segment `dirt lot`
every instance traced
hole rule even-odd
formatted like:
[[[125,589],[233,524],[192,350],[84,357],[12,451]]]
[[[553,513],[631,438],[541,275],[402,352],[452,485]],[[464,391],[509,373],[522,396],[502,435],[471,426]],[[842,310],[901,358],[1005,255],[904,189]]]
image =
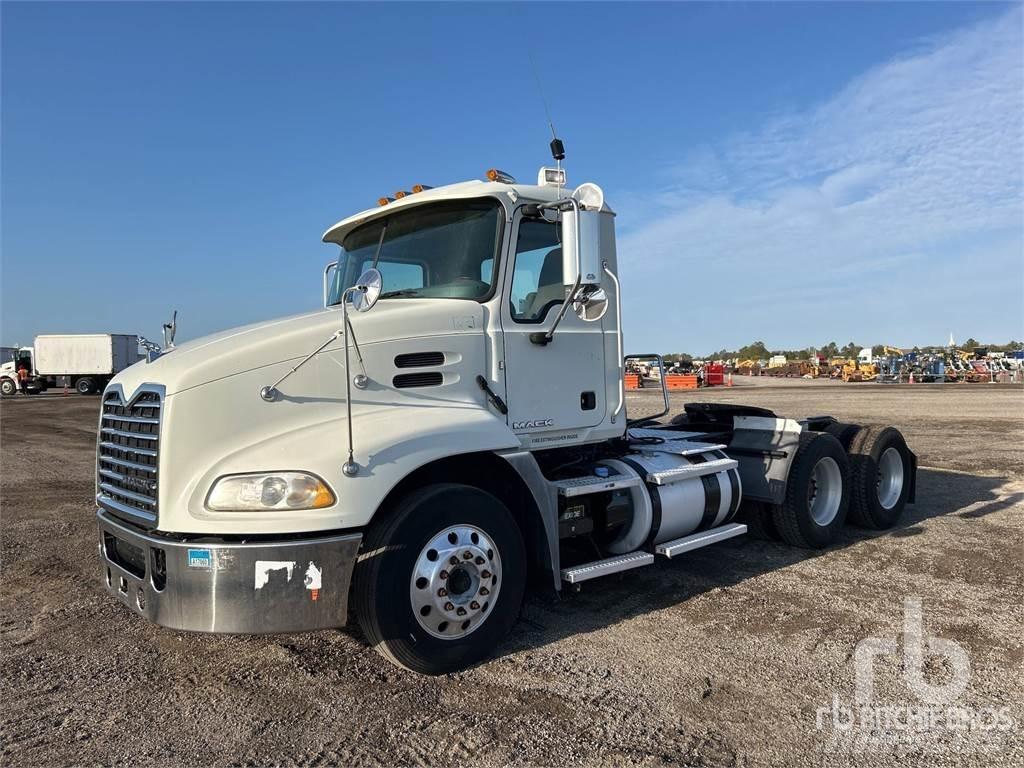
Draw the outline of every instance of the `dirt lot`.
[[[740,538],[651,567],[599,580],[559,600],[531,598],[512,636],[494,660],[465,673],[431,680],[393,668],[364,646],[354,630],[271,637],[217,637],[173,632],[143,623],[100,591],[93,518],[93,456],[98,404],[96,398],[15,398],[2,403],[2,655],[0,759],[10,766],[82,764],[489,765],[639,764],[736,765],[851,764],[1024,765],[1022,684],[1022,556],[1024,552],[1024,390],[1003,386],[885,386],[790,382],[767,386],[745,382],[743,386],[677,398],[751,402],[797,417],[822,413],[900,425],[920,457],[918,499],[898,529],[882,534],[850,529],[841,544],[821,554]],[[926,634],[953,640],[967,652],[971,666],[969,684],[951,706],[983,716],[972,728],[890,729],[896,745],[874,741],[870,728],[843,728],[843,708],[854,701],[854,646],[868,637],[902,639],[904,599],[920,598]],[[875,659],[874,704],[920,705],[907,688],[899,654]],[[949,658],[926,655],[925,678],[936,685],[956,679]],[[656,393],[631,395],[631,412],[653,406]],[[1012,728],[995,727],[983,714],[1004,708]]]

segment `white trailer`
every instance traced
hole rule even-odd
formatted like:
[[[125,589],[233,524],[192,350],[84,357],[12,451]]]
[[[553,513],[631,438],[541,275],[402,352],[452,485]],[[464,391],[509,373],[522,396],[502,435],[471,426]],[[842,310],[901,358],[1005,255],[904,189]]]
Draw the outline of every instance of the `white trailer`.
[[[52,387],[68,386],[83,395],[101,391],[113,376],[139,360],[138,337],[133,334],[48,334],[36,336],[33,347],[22,347],[17,352],[17,359],[0,367],[0,388],[4,394],[12,394],[21,388],[17,372],[17,367],[28,366],[30,381],[26,389],[40,391]]]
[[[112,596],[149,620],[174,629],[234,633],[289,632],[342,626],[351,610],[370,643],[395,664],[429,675],[461,669],[487,656],[514,626],[526,590],[576,588],[594,578],[650,565],[755,530],[799,547],[823,548],[836,541],[847,521],[869,528],[891,527],[914,496],[916,459],[896,428],[840,424],[828,416],[797,421],[751,406],[693,404],[671,418],[663,384],[664,412],[654,418],[628,419],[622,374],[633,357],[663,365],[657,355],[624,357],[614,215],[593,183],[566,194],[561,169],[542,169],[537,185],[520,184],[496,169],[480,180],[395,194],[329,228],[322,239],[340,250],[324,271],[324,309],[201,338],[118,374],[103,394],[99,428],[96,501],[103,579]]]

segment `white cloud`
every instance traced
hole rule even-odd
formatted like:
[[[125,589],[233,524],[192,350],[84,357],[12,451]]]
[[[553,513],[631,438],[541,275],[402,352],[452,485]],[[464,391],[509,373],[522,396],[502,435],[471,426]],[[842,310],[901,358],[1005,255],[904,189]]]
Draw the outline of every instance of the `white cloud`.
[[[767,118],[759,128],[683,154],[669,184],[650,193],[633,193],[620,218],[620,267],[626,287],[625,310],[629,346],[704,351],[760,338],[775,346],[795,346],[834,340],[905,344],[939,342],[951,331],[997,341],[1024,335],[1024,71],[1021,9],[925,44],[909,56],[882,64],[850,82],[830,100],[806,110]]]

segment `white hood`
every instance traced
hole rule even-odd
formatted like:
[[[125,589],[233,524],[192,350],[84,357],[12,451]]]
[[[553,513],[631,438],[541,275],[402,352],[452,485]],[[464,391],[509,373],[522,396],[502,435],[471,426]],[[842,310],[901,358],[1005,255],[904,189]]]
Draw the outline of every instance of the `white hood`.
[[[168,395],[237,374],[305,357],[342,326],[341,308],[330,308],[226,330],[179,345],[153,362],[140,362],[122,371],[113,381],[121,384],[128,398],[143,382],[163,384]],[[449,299],[396,299],[380,301],[369,313],[349,313],[358,343],[364,345],[406,337],[446,335],[458,330],[482,329],[483,310],[481,305],[472,301]],[[323,351],[328,352],[343,349],[343,338],[339,338]]]

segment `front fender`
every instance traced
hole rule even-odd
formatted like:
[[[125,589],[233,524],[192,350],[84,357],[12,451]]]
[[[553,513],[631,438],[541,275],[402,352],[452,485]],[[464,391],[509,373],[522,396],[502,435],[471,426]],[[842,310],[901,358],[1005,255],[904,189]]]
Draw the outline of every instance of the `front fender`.
[[[292,533],[364,527],[390,491],[411,472],[440,458],[478,451],[502,451],[519,447],[519,441],[502,419],[482,404],[412,400],[398,403],[356,405],[353,414],[354,458],[360,469],[354,477],[346,477],[341,469],[347,458],[347,426],[343,401],[257,404],[244,422],[230,416],[238,407],[210,408],[208,402],[219,399],[219,383],[202,388],[207,417],[203,421],[177,419],[181,411],[191,410],[189,391],[169,397],[165,416],[175,419],[176,428],[161,445],[161,464],[179,481],[161,491],[160,530],[195,533],[242,534]],[[225,474],[293,470],[312,472],[325,480],[337,498],[335,505],[321,510],[268,512],[213,512],[205,509],[205,500],[214,481]]]

